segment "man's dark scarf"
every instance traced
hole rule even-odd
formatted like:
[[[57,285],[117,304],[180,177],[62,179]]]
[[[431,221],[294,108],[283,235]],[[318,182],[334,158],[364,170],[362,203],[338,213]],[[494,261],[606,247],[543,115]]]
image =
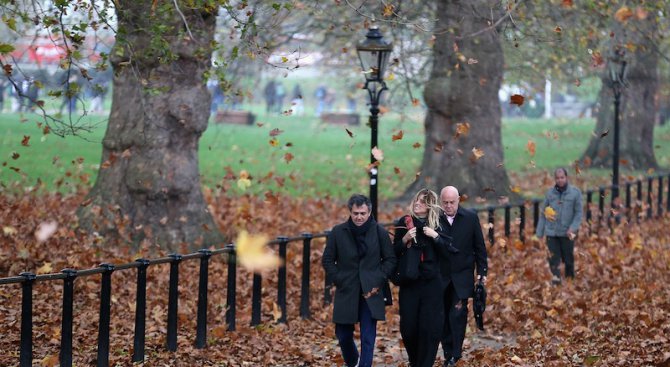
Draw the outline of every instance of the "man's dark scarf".
[[[365,241],[368,230],[374,225],[376,225],[376,221],[370,216],[366,222],[360,226],[355,225],[355,224],[351,218],[348,219],[348,226],[352,234],[357,245],[357,247],[359,258],[361,258],[365,256],[368,250],[368,245]]]

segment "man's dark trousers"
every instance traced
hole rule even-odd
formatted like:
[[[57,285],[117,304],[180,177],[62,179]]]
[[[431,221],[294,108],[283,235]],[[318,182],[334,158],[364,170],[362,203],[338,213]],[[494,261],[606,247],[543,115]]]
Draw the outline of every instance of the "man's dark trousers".
[[[434,363],[441,338],[444,320],[444,308],[442,292],[443,287],[441,278],[438,274],[434,279],[422,280],[409,285],[403,285],[400,289],[399,301],[400,315],[400,332],[409,358],[410,366],[415,367],[432,367]]]
[[[574,241],[569,239],[568,237],[563,237],[547,236],[547,245],[551,254],[550,253],[549,262],[550,268],[552,275],[560,279],[561,277],[560,266],[561,260],[565,265],[565,277],[574,278]]]
[[[457,294],[453,285],[453,282],[449,282],[444,292],[445,320],[442,341],[442,347],[444,352],[445,360],[449,360],[452,357],[459,359],[462,357],[462,347],[466,331],[468,312],[468,299],[460,299]]]
[[[359,317],[361,344],[360,361],[359,360],[359,353],[354,341],[354,334],[355,324],[342,324],[336,323],[335,332],[339,342],[342,353],[346,366],[353,367],[357,365],[357,361],[359,367],[371,367],[372,365],[376,335],[376,326],[377,320],[373,319],[366,300],[361,296],[359,299],[358,313]]]

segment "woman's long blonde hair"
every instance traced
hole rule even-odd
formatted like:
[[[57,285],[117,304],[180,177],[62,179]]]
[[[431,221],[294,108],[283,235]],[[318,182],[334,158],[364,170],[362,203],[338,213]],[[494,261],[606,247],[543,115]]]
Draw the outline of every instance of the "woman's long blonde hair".
[[[428,210],[427,215],[427,221],[429,227],[435,230],[439,227],[439,216],[441,208],[438,203],[438,195],[434,191],[427,189],[422,189],[417,192],[413,197],[410,203],[410,212],[413,216],[418,218],[418,215],[414,211],[414,204],[418,201],[421,196],[424,196],[424,200]]]

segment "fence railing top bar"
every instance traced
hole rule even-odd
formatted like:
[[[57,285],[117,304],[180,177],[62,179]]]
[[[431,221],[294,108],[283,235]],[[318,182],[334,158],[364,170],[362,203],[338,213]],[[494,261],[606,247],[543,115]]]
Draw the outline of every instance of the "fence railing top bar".
[[[26,279],[25,277],[19,276],[11,276],[13,277],[1,278],[0,279],[0,285],[12,284],[17,283],[23,283]]]
[[[78,277],[85,276],[93,275],[98,274],[104,273],[106,270],[105,268],[101,267],[96,267],[98,268],[94,268],[78,271],[77,274]]]

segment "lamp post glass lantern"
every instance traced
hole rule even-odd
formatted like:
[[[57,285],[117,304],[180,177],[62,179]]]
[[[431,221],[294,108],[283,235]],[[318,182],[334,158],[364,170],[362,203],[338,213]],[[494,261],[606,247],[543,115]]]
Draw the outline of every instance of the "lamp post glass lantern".
[[[617,48],[610,59],[609,66],[609,76],[610,86],[612,89],[614,97],[614,133],[612,171],[612,204],[613,208],[617,204],[617,200],[619,196],[619,166],[620,158],[619,154],[620,136],[620,110],[621,96],[625,87],[625,77],[626,67],[625,52],[622,48]]]
[[[366,38],[357,44],[356,48],[365,80],[365,84],[363,88],[368,91],[370,98],[370,113],[369,123],[371,130],[371,161],[369,173],[370,175],[370,198],[372,205],[372,213],[373,218],[377,219],[377,215],[378,203],[377,199],[378,193],[378,177],[379,163],[372,153],[373,149],[378,147],[377,139],[378,133],[378,125],[379,103],[382,92],[387,89],[384,79],[389,56],[393,48],[392,43],[386,42],[377,26],[371,26],[366,34]]]

